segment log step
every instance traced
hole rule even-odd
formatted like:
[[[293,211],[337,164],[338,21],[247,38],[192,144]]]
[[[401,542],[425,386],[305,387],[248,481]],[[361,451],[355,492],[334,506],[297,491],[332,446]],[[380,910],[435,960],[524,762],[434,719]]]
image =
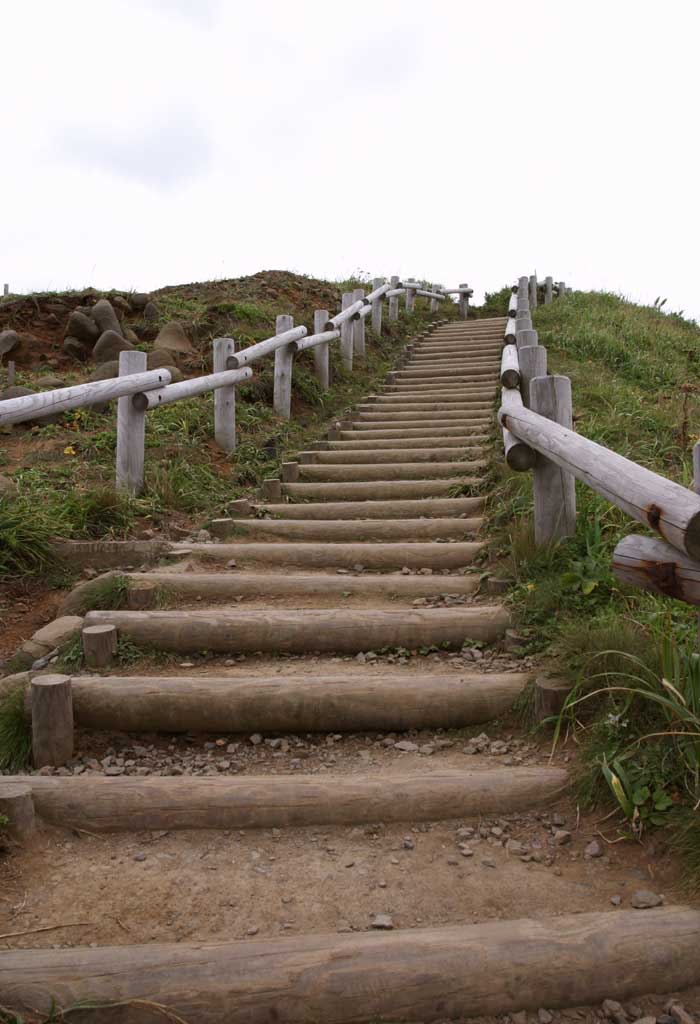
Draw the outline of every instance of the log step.
[[[402,450],[417,452],[418,450],[437,451],[453,450],[476,451],[481,450],[471,446],[483,444],[489,440],[487,434],[477,435],[472,434],[463,437],[455,436],[448,436],[438,441],[435,437],[416,438],[410,437],[404,438],[369,440],[363,438],[346,441],[329,441],[317,442],[314,446],[314,452],[328,451],[340,453],[345,452],[360,453],[370,451],[380,454]]]
[[[304,481],[315,481],[338,482],[353,481],[424,480],[436,478],[451,478],[461,473],[472,475],[485,470],[489,464],[485,460],[469,461],[456,459],[450,462],[437,462],[426,461],[414,463],[401,461],[396,463],[386,462],[354,464],[350,463],[332,464],[298,464],[298,479]]]
[[[205,650],[213,652],[252,653],[264,651],[298,653],[313,651],[351,653],[384,647],[403,647],[411,649],[432,644],[460,648],[466,639],[488,642],[498,639],[508,625],[509,617],[504,608],[497,605],[481,605],[455,608],[409,609],[395,611],[347,609],[294,610],[176,611],[89,611],[84,619],[85,626],[111,624],[116,626],[120,636],[127,636],[138,646],[186,653]]]
[[[191,554],[205,561],[227,562],[233,558],[239,567],[249,564],[278,565],[324,568],[330,567],[351,568],[359,563],[368,569],[386,569],[399,570],[404,567],[413,568],[454,569],[468,565],[484,545],[477,542],[452,542],[444,545],[427,542],[375,543],[368,542],[356,543],[289,543],[241,542],[228,544],[214,543],[200,543],[172,544],[169,549],[174,555]]]
[[[285,483],[281,485],[282,494],[294,498],[305,500],[329,500],[333,501],[391,499],[406,498],[413,499],[446,496],[450,496],[455,489],[464,485],[479,486],[480,480],[473,477],[456,477],[437,480],[397,480],[389,481],[332,483],[328,482],[310,483]]]
[[[428,519],[450,517],[467,517],[476,515],[483,510],[484,499],[480,497],[380,500],[304,503],[259,503],[253,507],[258,511],[285,519],[306,520],[364,520],[411,519],[423,516]]]
[[[439,539],[462,540],[479,532],[483,524],[483,519],[479,517],[468,518],[372,519],[368,520],[348,519],[223,519],[214,520],[207,525],[210,532],[220,540],[242,537],[273,542],[280,540],[295,541],[357,542],[364,541],[433,540]]]
[[[364,464],[423,463],[464,463],[467,458],[476,458],[485,452],[484,447],[468,447],[464,445],[460,447],[436,447],[432,441],[429,448],[376,448],[373,444],[371,449],[361,450],[322,450],[299,453],[298,458],[300,462],[306,465],[310,463],[318,465]]]
[[[30,786],[37,815],[50,824],[96,832],[197,829],[232,829],[366,824],[377,822],[430,821],[512,813],[551,803],[562,795],[568,784],[567,772],[554,768],[522,767],[404,772],[361,775],[200,777],[99,777],[4,776],[3,786]]]
[[[379,676],[321,673],[316,666],[313,672],[303,676],[243,677],[147,677],[73,676],[72,681],[73,708],[76,722],[85,729],[141,733],[266,733],[351,732],[363,730],[397,731],[434,728],[460,728],[498,717],[509,709],[529,680],[523,673],[488,674],[416,675],[404,673]]]
[[[452,400],[445,398],[428,401],[384,400],[372,402],[365,402],[356,406],[354,410],[365,418],[364,414],[381,415],[387,415],[391,416],[408,413],[421,415],[426,412],[433,415],[437,412],[455,414],[462,412],[470,413],[476,410],[487,416],[493,409],[493,401],[487,399],[470,397],[466,400]]]
[[[449,437],[454,437],[463,440],[473,436],[485,437],[484,431],[492,425],[491,421],[481,423],[477,421],[469,421],[465,423],[456,423],[452,425],[435,425],[427,423],[418,427],[401,426],[378,429],[370,424],[364,424],[360,438],[356,431],[343,429],[339,430],[337,440],[344,440],[355,441],[363,439],[370,440],[398,440],[414,438],[443,440]]]
[[[403,575],[398,573],[357,575],[282,573],[205,573],[195,572],[171,573],[154,571],[149,573],[128,573],[124,575],[132,588],[145,583],[154,585],[153,603],[161,607],[180,599],[212,601],[233,601],[240,597],[262,600],[286,596],[312,601],[329,597],[337,598],[336,604],[340,606],[345,595],[378,598],[388,601],[398,598],[404,601],[441,594],[468,595],[475,593],[479,586],[478,574],[451,576]]]

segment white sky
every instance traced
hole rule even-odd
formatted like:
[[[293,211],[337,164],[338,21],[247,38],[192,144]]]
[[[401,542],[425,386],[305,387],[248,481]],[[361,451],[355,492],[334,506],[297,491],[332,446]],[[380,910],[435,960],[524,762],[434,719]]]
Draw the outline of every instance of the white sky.
[[[527,0],[434,1],[257,0],[5,0],[1,7],[0,112],[0,278],[16,291],[87,286],[147,289],[280,268],[336,279],[357,271],[423,277],[452,286],[467,280],[479,295],[534,270],[579,287],[618,290],[644,302],[668,295],[668,307],[700,317],[694,238],[698,232],[698,49],[700,10],[697,0]]]

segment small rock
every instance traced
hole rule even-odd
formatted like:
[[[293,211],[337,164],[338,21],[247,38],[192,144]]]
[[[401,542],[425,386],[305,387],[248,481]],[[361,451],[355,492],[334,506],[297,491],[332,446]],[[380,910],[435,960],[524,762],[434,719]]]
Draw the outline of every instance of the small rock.
[[[394,926],[392,918],[389,914],[380,913],[375,915],[371,923],[371,928],[379,930],[393,930]]]
[[[18,489],[16,483],[8,477],[0,474],[0,498],[13,497],[18,494]]]
[[[695,1017],[686,1010],[682,1004],[671,1002],[666,1008],[669,1015],[678,1024],[695,1024]]]
[[[570,843],[572,839],[572,834],[568,830],[559,829],[554,832],[553,839],[555,845],[566,845]]]
[[[491,858],[482,858],[481,862],[482,866],[493,869],[497,868],[497,864],[495,860]]]
[[[119,359],[119,354],[123,351],[133,350],[133,345],[122,337],[121,332],[118,333],[113,330],[108,330],[101,334],[93,349],[92,354],[93,360],[99,365]]]
[[[633,894],[630,902],[632,907],[636,909],[648,909],[656,907],[663,903],[663,897],[649,890],[638,890]]]
[[[584,856],[593,859],[602,857],[604,852],[601,845],[597,840],[593,840],[584,848]]]
[[[256,926],[252,926],[247,929],[247,930],[246,934],[249,936],[253,936],[259,933],[259,928]]]
[[[0,357],[11,352],[21,344],[21,337],[13,330],[5,330],[0,333]]]
[[[172,321],[165,325],[160,331],[154,342],[154,350],[160,349],[187,355],[195,354],[191,343],[187,337],[182,326],[177,321]]]
[[[404,849],[411,850],[415,850],[415,842],[411,836],[404,836],[402,843]]]
[[[518,1011],[516,1012],[512,1012],[510,1015],[511,1024],[527,1024],[527,1015],[526,1011]]]
[[[134,861],[141,862],[146,861],[147,857],[146,853],[142,852],[137,852],[133,858]]]
[[[118,336],[122,335],[120,320],[110,302],[105,299],[100,299],[90,310],[90,316],[97,325],[101,333],[111,331],[115,332]]]
[[[603,1012],[608,1019],[613,1021],[617,1024],[626,1024],[628,1018],[624,1009],[620,1003],[614,1000],[608,999],[603,1002],[602,1007]]]
[[[621,896],[617,895],[613,895],[610,900],[610,903],[614,906],[619,907],[622,902]]]
[[[88,382],[93,382],[116,378],[119,374],[119,365],[117,360],[113,360],[99,365],[96,369],[91,372],[88,378]]]
[[[552,1024],[554,1019],[552,1014],[547,1010],[543,1008],[538,1009],[537,1014],[539,1024]]]
[[[250,736],[249,739],[250,743],[255,746],[262,744],[263,738],[261,734],[255,733]]]
[[[394,743],[394,749],[399,750],[403,752],[417,752],[419,749],[418,745],[410,741],[404,740]]]

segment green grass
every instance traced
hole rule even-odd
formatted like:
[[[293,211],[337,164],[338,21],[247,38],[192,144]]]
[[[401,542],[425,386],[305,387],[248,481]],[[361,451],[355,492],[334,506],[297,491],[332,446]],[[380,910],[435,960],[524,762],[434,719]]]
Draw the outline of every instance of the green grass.
[[[20,772],[28,766],[31,755],[31,726],[25,714],[25,686],[20,684],[0,699],[0,770],[12,773]]]

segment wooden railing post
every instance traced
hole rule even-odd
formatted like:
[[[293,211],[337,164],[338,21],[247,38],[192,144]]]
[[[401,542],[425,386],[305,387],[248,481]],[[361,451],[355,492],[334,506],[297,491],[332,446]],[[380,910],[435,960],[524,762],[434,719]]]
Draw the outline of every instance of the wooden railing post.
[[[545,304],[549,304],[552,302],[553,294],[553,279],[550,275],[545,278],[545,295],[544,300]]]
[[[276,349],[274,363],[273,408],[276,414],[282,418],[289,419],[291,415],[291,404],[292,374],[294,355],[294,347],[289,344]],[[281,314],[276,317],[276,336],[292,329],[295,324],[292,315]]]
[[[9,293],[9,283],[4,283],[3,286],[3,295],[8,297]]]
[[[390,321],[397,321],[399,316],[399,296],[391,296],[389,299],[389,308],[388,317]],[[391,277],[391,288],[394,289],[398,288],[400,279],[396,274]]]
[[[561,298],[566,295],[566,286],[564,281],[560,281],[558,284],[558,297]]]
[[[140,494],[144,485],[145,433],[146,412],[134,407],[131,396],[122,396],[117,403],[116,477],[116,488],[134,496]],[[145,372],[147,368],[147,353],[136,350],[129,350],[119,353],[119,376]]]
[[[381,336],[382,320],[382,296],[372,302],[371,327],[373,334],[377,336]],[[375,290],[383,285],[384,281],[382,278],[374,278],[372,284],[372,290]]]
[[[236,400],[235,385],[218,388],[214,392],[214,436],[216,445],[225,452],[232,453],[236,448],[236,419],[235,406]],[[213,373],[227,371],[227,359],[235,353],[235,341],[231,338],[216,338],[213,343]]]
[[[353,326],[351,320],[346,320],[340,326],[341,335],[340,342],[341,357],[344,368],[351,373],[353,366]],[[341,311],[346,309],[353,303],[352,292],[346,292],[342,294]]]
[[[414,311],[415,299],[415,293],[417,288],[417,284],[411,277],[405,284],[406,291],[405,292],[405,309],[406,313],[410,313]]]
[[[352,322],[353,338],[353,352],[360,358],[365,358],[365,318],[360,317]],[[358,288],[352,291],[352,301],[355,302],[364,298],[365,292],[363,288]]]
[[[318,345],[314,346],[313,350],[315,373],[323,391],[327,391],[330,386],[329,353],[329,342],[325,342]],[[329,312],[326,310],[316,310],[314,314],[314,334],[324,333],[329,317]]]
[[[531,409],[530,396],[530,381],[536,377],[545,377],[547,373],[547,351],[545,347],[536,343],[537,332],[523,332],[535,335],[535,344],[526,345],[518,349],[518,359],[520,372],[521,394],[525,406]]]
[[[466,320],[468,317],[468,296],[466,292],[469,286],[465,281],[459,284],[460,293],[459,296],[459,308],[460,318]]]
[[[531,310],[534,310],[537,306],[537,274],[529,276],[529,301]]]
[[[535,538],[536,545],[544,545],[559,539],[572,536],[575,532],[576,510],[574,477],[538,452],[533,474],[534,520]],[[571,382],[567,376],[534,377],[529,383],[529,399],[533,411],[571,430],[572,426],[572,403]]]

